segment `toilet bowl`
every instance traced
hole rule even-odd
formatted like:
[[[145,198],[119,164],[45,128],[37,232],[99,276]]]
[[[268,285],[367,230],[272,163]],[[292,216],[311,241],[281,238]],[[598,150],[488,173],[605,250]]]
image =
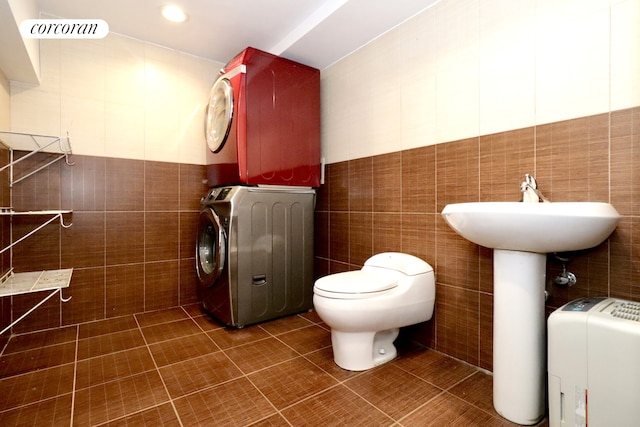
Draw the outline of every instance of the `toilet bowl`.
[[[375,255],[367,260],[361,270],[328,275],[317,280],[314,286],[313,304],[318,315],[331,329],[332,344],[335,363],[344,369],[354,371],[363,371],[395,359],[397,351],[393,343],[399,333],[399,328],[430,320],[433,314],[435,297],[435,281],[433,269],[429,264],[418,258],[407,254],[390,252]]]

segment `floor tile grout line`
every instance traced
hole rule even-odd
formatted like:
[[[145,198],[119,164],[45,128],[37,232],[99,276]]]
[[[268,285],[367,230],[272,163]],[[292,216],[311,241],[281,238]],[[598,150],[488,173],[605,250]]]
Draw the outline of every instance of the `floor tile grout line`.
[[[221,328],[216,328],[209,331],[207,331],[195,320],[196,318],[192,316],[182,307],[185,312],[189,317],[196,325],[200,330],[201,332],[205,334],[210,341],[221,351],[223,350],[218,343],[216,343],[214,339],[208,333],[219,329]],[[207,315],[202,315],[204,316],[197,316],[200,317],[204,317]]]
[[[354,373],[349,378],[341,379],[336,376],[329,371],[318,364],[308,357],[306,356],[325,350],[326,347],[321,349],[310,352],[302,356],[311,363],[333,378],[341,384],[353,378],[356,378],[364,374],[367,371],[348,371]]]
[[[444,394],[453,396],[462,401],[490,415],[495,418],[495,414],[493,414],[472,403],[472,402],[457,395],[451,391],[453,389],[465,381],[469,379],[480,372],[480,370],[472,366],[475,370],[471,372],[457,381],[446,387],[442,387],[431,382],[411,372],[406,370],[400,366],[397,367],[410,374],[422,381],[435,387],[440,390],[439,394],[433,398],[428,400],[425,404],[429,403],[431,401],[436,397]],[[409,414],[406,415],[401,418],[406,418]],[[420,408],[416,408],[412,413]],[[425,405],[420,405],[421,407]]]
[[[260,338],[253,340],[255,341],[247,342],[238,345],[234,345],[230,347],[221,348],[221,351],[227,351],[240,348],[245,346],[254,345],[259,342],[274,338],[275,337],[269,336],[261,338]]]
[[[218,350],[216,351],[184,359],[161,366],[156,363],[157,369],[158,371],[162,369],[172,368],[179,364],[190,361],[195,361],[199,359],[205,358],[211,355],[216,354],[223,351],[224,350]],[[152,369],[148,370],[150,371],[144,371],[147,372],[154,370]]]
[[[78,326],[81,327],[83,326],[88,327],[102,323],[110,322],[114,322],[124,320],[129,317],[131,320],[135,320],[135,314],[133,313],[131,314],[125,314],[114,317],[109,317],[102,319],[91,320],[91,321],[79,323]],[[116,332],[122,332],[128,330],[136,329],[138,327],[136,323],[136,326],[118,330],[118,331],[104,333],[90,336],[91,337],[79,337],[80,340],[84,339],[105,335]]]
[[[277,366],[278,366],[296,359],[303,357],[304,356],[299,355],[285,359],[279,361],[268,366],[263,367],[253,371],[247,373],[238,366],[231,358],[226,352],[224,349],[223,352],[225,352],[225,356],[237,367],[244,376],[247,376],[255,374],[271,368]]]
[[[476,368],[473,372],[465,376],[451,385],[445,388],[440,387],[410,372],[405,370],[405,372],[409,373],[426,382],[436,387],[442,391],[436,397],[444,394],[449,395],[489,415],[493,418],[501,419],[497,413],[490,412],[483,408],[475,404],[471,401],[460,396],[452,392],[453,389],[465,381],[476,375],[483,372],[481,370]],[[401,418],[401,419],[405,418],[414,412],[420,409],[424,404],[409,413]],[[432,399],[424,403],[426,404],[429,403]],[[404,370],[401,366],[399,368]]]
[[[426,347],[423,348],[431,352],[437,353],[449,359],[451,359],[461,363],[473,369],[473,371],[468,374],[447,387],[443,387],[423,378],[407,369],[401,366],[395,366],[398,368],[409,374],[430,384],[444,391],[448,391],[459,384],[463,382],[472,376],[479,372],[483,372],[481,369],[475,366],[471,365],[466,362],[461,360],[445,354],[433,349]],[[402,357],[400,354],[396,360]],[[489,375],[493,374],[487,373]]]
[[[154,345],[165,343],[178,339],[186,338],[187,337],[191,337],[200,334],[200,332],[195,332],[197,333],[190,334],[174,337],[168,339],[164,339],[159,341],[152,342],[148,344],[149,346]]]
[[[139,328],[144,328],[171,323],[184,320],[191,319],[191,316],[180,306],[176,306],[178,307],[173,307],[155,310],[151,311],[141,312],[131,314],[134,318]],[[167,320],[163,320],[159,321],[149,324],[142,325],[139,317],[153,317],[154,314],[159,314],[163,312],[167,312],[167,313],[176,311],[178,310],[186,316],[186,317],[175,319]]]
[[[5,343],[0,351],[0,357],[5,356],[5,352],[8,347],[9,343],[14,336],[15,335],[10,335],[6,342]]]
[[[331,346],[324,347],[310,351],[306,353],[301,353],[280,339],[279,341],[286,345],[294,351],[299,354],[299,356],[282,361],[261,369],[252,372],[246,375],[251,375],[296,359],[302,358],[316,367],[336,381],[336,383],[330,386],[285,407],[278,411],[285,420],[290,424],[287,418],[280,412],[295,406],[300,403],[304,402],[341,385],[345,386],[349,390],[353,392],[369,404],[377,409],[394,422],[397,422],[385,412],[361,396],[346,385],[345,382],[358,377],[364,374],[364,372],[360,372],[349,378],[342,380],[333,375],[328,371],[307,357],[307,355],[322,351]],[[296,330],[307,328],[311,326],[304,326],[306,327],[295,329]],[[318,324],[312,322],[312,326]]]
[[[300,313],[293,315],[309,323],[310,324],[298,327],[296,327],[282,332],[276,333],[274,333],[264,328],[261,328],[266,332],[275,337],[276,336],[282,335],[295,331],[307,328],[313,326],[318,325],[318,324],[302,316],[301,316]],[[277,319],[280,320],[282,319]]]
[[[452,392],[451,390],[468,379],[481,372],[480,370],[476,370],[476,371],[470,374],[453,385],[445,390],[444,391],[448,394],[454,397],[487,414],[494,418],[502,419],[497,412],[486,411],[488,410],[479,406],[471,401],[460,396]]]
[[[83,387],[82,387],[75,391],[80,391],[99,386],[104,386],[108,385],[140,375],[155,371],[157,368],[152,368],[147,370],[138,372],[134,374],[131,374],[111,379],[98,383]],[[137,348],[142,348],[141,346]]]
[[[102,426],[107,425],[116,421],[125,420],[130,417],[136,415],[143,413],[149,410],[158,408],[169,403],[170,402],[162,402],[152,406],[146,407],[124,415],[120,416],[116,418],[107,420],[103,422],[96,424],[92,424],[91,427],[98,427]],[[178,417],[178,420],[181,424],[181,421]]]
[[[306,353],[302,353],[285,342],[278,337],[287,333],[293,332],[312,327],[317,325],[316,323],[310,322],[311,324],[299,328],[295,328],[289,331],[283,332],[276,335],[261,327],[259,327],[269,335],[269,337],[247,343],[242,344],[238,346],[232,347],[228,349],[223,349],[223,351],[241,347],[246,345],[250,345],[262,340],[273,338],[283,344],[288,348],[295,352],[298,356],[289,358],[285,360],[280,361],[272,365],[251,372],[246,375],[248,375],[285,363],[300,357],[302,357],[306,360],[309,360],[305,357],[305,354],[309,354],[322,349],[327,348],[316,349]]]
[[[192,396],[201,392],[205,391],[221,386],[231,383],[247,376],[241,372],[241,375],[220,382],[215,384],[211,384],[201,388],[187,392],[175,398],[172,398],[172,400],[179,400],[188,397]]]
[[[477,405],[472,402],[457,395],[453,393],[449,390],[448,389],[445,393],[479,410],[484,413],[489,415],[493,418],[496,418],[500,420],[506,421],[506,419],[502,419],[497,412],[494,413],[487,410]]]
[[[304,402],[315,398],[324,393],[341,386],[345,387],[349,391],[353,393],[365,402],[380,412],[385,416],[393,423],[399,422],[396,420],[387,413],[378,407],[350,388],[344,383],[346,381],[338,381],[337,383],[330,386],[313,394],[293,403],[288,405],[283,408],[278,412],[284,411]],[[283,414],[282,417],[289,421]]]
[[[429,404],[436,399],[446,394],[451,394],[444,390],[440,388],[439,387],[440,392],[420,405],[418,407],[399,418],[396,422],[397,423],[401,426],[403,426],[402,420],[406,419],[423,408],[424,407]]]
[[[328,391],[343,385],[343,384],[339,382],[332,385],[322,390],[320,390],[293,403],[291,403],[279,410],[276,407],[276,409],[280,415],[288,421],[288,419],[281,413],[286,410],[294,407],[297,405],[312,399]],[[266,399],[275,407],[268,398]]]
[[[77,377],[78,367],[78,361],[79,339],[79,324],[76,328],[75,353],[74,365],[73,382],[71,399],[70,418],[70,427],[73,427],[74,421],[75,400],[76,394]]]
[[[33,334],[38,334],[44,332],[53,331],[64,328],[68,328],[73,327],[78,328],[79,324],[75,325],[65,326],[55,329],[57,328],[48,329],[43,331],[27,332],[24,333],[11,335],[7,342],[0,352],[0,357],[8,356],[28,351],[38,350],[59,345],[69,344],[75,340],[70,338],[69,340],[40,346],[23,350],[6,353],[6,351],[11,341],[20,337]]]
[[[28,371],[2,378],[0,378],[0,381],[11,380],[9,379],[14,379],[21,376],[33,375],[35,373],[39,373],[50,370],[59,368],[70,365],[74,363],[74,361],[70,361],[68,362],[59,364],[42,368],[33,369]],[[49,400],[48,399],[41,399],[43,400]],[[67,394],[66,392],[62,394]]]
[[[254,424],[268,419],[277,413],[288,425],[292,425],[290,421],[283,415],[284,411],[341,385],[344,385],[346,389],[355,394],[361,399],[384,414],[398,426],[404,425],[400,420],[405,419],[431,402],[439,396],[448,396],[486,414],[493,419],[502,420],[498,414],[487,409],[485,404],[485,408],[478,406],[478,403],[484,404],[483,400],[473,402],[464,396],[460,396],[452,392],[453,389],[477,374],[486,374],[490,375],[490,373],[471,365],[475,369],[467,375],[445,388],[438,386],[414,373],[409,371],[409,366],[400,364],[394,365],[399,369],[419,379],[436,387],[440,392],[410,412],[400,415],[400,419],[396,420],[384,411],[356,392],[349,386],[349,382],[358,377],[354,375],[347,378],[339,379],[342,377],[332,375],[330,371],[324,368],[318,363],[313,361],[310,357],[316,353],[326,351],[327,347],[317,348],[311,351],[301,350],[297,350],[293,346],[282,340],[285,334],[305,329],[315,325],[321,326],[321,324],[312,320],[302,317],[310,324],[291,329],[283,332],[271,332],[265,328],[258,325],[267,335],[267,337],[272,337],[293,351],[298,356],[289,357],[285,360],[281,360],[274,364],[246,374],[227,353],[231,349],[246,345],[254,344],[256,341],[246,342],[238,346],[234,346],[223,349],[213,340],[210,334],[213,330],[206,330],[196,321],[196,317],[190,315],[183,306],[180,307],[182,312],[186,313],[187,317],[183,319],[175,319],[163,322],[156,323],[155,325],[161,325],[187,319],[191,319],[198,327],[199,332],[183,336],[176,337],[150,344],[147,338],[143,332],[143,328],[138,318],[132,314],[136,326],[132,329],[137,329],[142,336],[144,344],[133,348],[140,348],[145,347],[151,358],[154,367],[143,372],[151,372],[155,370],[160,377],[168,399],[154,405],[128,413],[112,420],[105,421],[101,425],[118,420],[122,420],[132,416],[154,408],[158,408],[170,402],[177,420],[182,426],[182,421],[175,405],[175,401],[201,392],[243,378],[247,379],[258,392],[269,402],[270,406],[274,408],[275,412],[263,417],[259,420],[253,421]],[[151,351],[151,347],[155,344],[164,343],[184,338],[194,337],[200,333],[205,333],[208,337],[233,365],[237,367],[240,373],[237,377],[215,384],[210,385],[180,396],[173,398],[169,392],[166,382],[160,373],[160,368],[156,360]],[[262,391],[260,391],[250,378],[256,373],[292,360],[301,358],[312,364],[335,380],[336,384],[327,387],[313,394],[293,403],[289,403],[280,410],[275,405]],[[71,401],[71,407],[70,422],[72,427],[74,422],[74,414],[76,402],[75,400],[78,389],[78,371],[80,360],[78,359],[82,341],[87,338],[80,339],[81,332],[81,324],[75,325],[75,341],[71,340],[47,345],[45,347],[74,342],[75,344],[75,356],[73,362],[59,364],[47,367],[44,369],[51,369],[65,366],[70,370],[69,363],[73,363],[73,382],[72,391],[25,404],[20,405],[0,411],[0,414],[6,412],[33,405],[70,395]],[[115,352],[111,352],[85,359],[83,361],[129,351],[132,349],[125,349]],[[206,356],[206,354],[194,357],[188,357],[189,360]],[[27,375],[36,371],[29,371],[19,375]],[[459,360],[443,353],[445,356],[454,360]],[[128,375],[117,380],[131,377],[133,375]],[[436,350],[429,348],[424,349],[435,352]],[[173,363],[162,367],[171,367]],[[114,331],[109,334],[116,333],[123,331]],[[296,344],[298,340],[293,340],[292,343]],[[96,336],[110,335],[108,334],[100,334]],[[315,357],[318,362],[323,361]],[[121,400],[125,396],[120,396]],[[44,347],[36,347],[39,349]]]
[[[278,409],[271,401],[254,383],[248,376],[260,371],[255,371],[247,374],[234,362],[232,358],[225,353],[224,350],[221,350],[226,358],[237,368],[240,373],[240,375],[215,384],[208,385],[208,386],[193,390],[178,397],[174,400],[182,399],[199,394],[199,393],[226,385],[243,378],[250,382],[252,386],[256,389],[258,393],[264,397],[267,402],[271,405],[276,412],[274,414],[270,414],[262,419],[268,418],[272,416],[276,413],[280,414],[284,418]],[[252,424],[259,422],[259,419]],[[204,357],[207,355],[199,356],[200,357]],[[284,363],[285,362],[280,362],[276,364]]]
[[[276,363],[260,369],[247,373],[227,354],[227,352],[244,346],[253,345],[258,342],[267,340],[268,339],[276,338],[267,331],[260,327],[260,325],[254,325],[259,327],[268,334],[268,336],[257,340],[242,344],[237,346],[233,346],[229,348],[222,349],[223,352],[226,358],[231,361],[232,364],[245,376],[251,375],[255,373],[271,367],[279,365],[295,358],[294,356],[290,358]]]
[[[145,347],[149,351],[154,363],[154,368],[141,372],[120,377],[105,381],[99,384],[92,384],[91,386],[83,387],[83,389],[103,384],[107,384],[113,382],[122,380],[139,374],[153,371],[155,369],[160,370],[184,362],[184,360],[182,360],[161,366],[157,365],[153,354],[150,350],[150,346],[158,344],[190,337],[203,333],[207,335],[208,339],[218,347],[218,351],[222,352],[248,345],[252,345],[259,341],[265,340],[273,337],[299,355],[278,362],[274,364],[258,370],[246,373],[237,365],[230,358],[226,353],[225,354],[230,361],[245,375],[250,375],[263,370],[295,359],[301,356],[325,349],[326,347],[305,353],[300,352],[278,338],[278,336],[271,335],[268,337],[262,338],[258,340],[227,348],[222,348],[212,339],[208,333],[201,328],[201,332],[196,333],[152,343],[149,344],[146,338],[141,331],[145,344],[138,346],[94,356],[81,360],[82,362],[127,352]],[[188,360],[191,360],[206,357],[206,354],[192,357]],[[299,330],[313,326],[313,322],[312,324],[291,331]],[[103,334],[102,336],[111,334]]]
[[[33,367],[28,370],[24,371],[19,371],[9,375],[0,376],[0,381],[20,376],[21,375],[33,373],[38,371],[45,370],[71,364],[74,361],[68,361],[41,367]],[[38,350],[39,349],[30,349],[23,351],[10,353],[4,356],[0,356],[0,360],[4,357],[14,357],[23,353],[25,353]],[[72,344],[72,341],[66,341],[68,342],[53,345],[47,347],[61,346],[68,345]]]
[[[68,395],[72,395],[72,391],[64,393],[38,400],[32,402],[19,404],[19,405],[2,410],[0,410],[0,415],[12,411],[25,408],[32,405],[38,405],[44,402],[57,399],[61,397],[64,397]]]
[[[292,350],[300,356],[303,356],[307,353],[303,353],[279,338],[280,335],[284,335],[282,334],[277,335],[279,336],[271,336]],[[303,329],[305,328],[300,328],[301,329],[298,329],[290,331],[291,332],[297,331]],[[306,328],[310,327],[312,326],[307,326]]]
[[[268,398],[263,394],[265,398],[284,419],[290,424],[286,417],[285,418],[281,411],[287,409],[316,396],[322,393],[338,386],[339,385],[345,385],[349,390],[357,395],[362,399],[366,401],[367,403],[383,413],[388,417],[395,422],[398,422],[390,416],[384,411],[350,388],[345,382],[356,377],[352,377],[342,381],[337,380],[337,383],[329,387],[292,404],[285,407],[281,410],[278,410]],[[246,378],[256,387],[248,376],[254,373],[254,372],[248,374],[242,374],[242,376],[236,377],[232,379],[216,384],[200,389],[184,395],[179,397],[182,398],[194,394],[196,394],[204,390],[210,389],[238,379],[242,377]],[[139,410],[105,422],[100,424],[101,425],[114,421],[128,417],[152,408],[158,407],[169,402],[163,402],[156,405],[147,408],[143,408]],[[454,395],[456,397],[461,400],[465,400],[459,397]],[[264,418],[275,415],[272,414]],[[258,390],[262,395],[262,393],[258,388]],[[144,372],[150,372],[149,370]]]
[[[461,379],[445,389],[444,390],[449,392],[454,388],[468,379],[477,374],[478,374],[479,371],[477,370],[473,372]]]
[[[153,363],[157,374],[161,381],[170,404],[178,421],[180,426],[185,427],[174,403],[174,400],[169,391],[165,381],[162,375],[158,366],[145,336],[140,325],[138,318],[134,316],[135,321],[138,326],[139,331],[145,343],[146,348]],[[169,322],[164,322],[163,324]]]
[[[138,346],[126,348],[121,350],[113,351],[106,353],[77,360],[79,363],[89,361],[96,359],[110,356],[128,352],[132,350],[140,349],[141,348],[146,347],[146,345],[138,345]]]
[[[278,415],[286,422],[288,426],[292,427],[296,427],[294,425],[290,423],[288,419],[279,411],[276,412],[278,413],[268,415],[260,419],[255,421],[248,425],[248,427],[254,426],[267,420],[277,414]]]
[[[278,338],[278,336],[263,328],[259,325],[255,325],[268,334],[268,336],[258,340],[227,348],[220,350],[229,361],[238,369],[241,374],[240,376],[215,384],[202,388],[180,396],[182,398],[200,393],[206,390],[212,389],[237,380],[244,377],[254,388],[269,404],[276,412],[262,418],[261,420],[268,418],[276,414],[280,415],[290,426],[291,424],[289,421],[275,405],[252,380],[249,376],[262,371],[285,363],[298,358],[302,358],[308,360],[299,352]],[[263,368],[247,373],[226,353],[230,350],[241,347],[245,345],[255,344],[255,342],[265,340],[270,338],[274,338],[295,352],[298,356],[289,358]],[[284,332],[278,335],[302,329],[316,325],[316,323],[304,318],[304,320],[309,322],[309,325],[299,328],[295,328],[290,331]],[[220,348],[213,338],[198,324],[201,330]],[[260,420],[256,420],[253,424],[259,422]],[[293,406],[293,404],[288,406]]]
[[[276,405],[271,401],[249,377],[249,374],[244,374],[243,372],[243,375],[251,384],[258,392],[271,406],[276,412],[279,415],[284,419],[285,419],[288,424],[291,425],[286,417],[282,414],[280,409],[278,409]],[[268,416],[263,418],[264,419],[268,418],[274,415],[275,414],[272,414]],[[254,424],[258,422],[258,421],[255,422],[251,424]]]
[[[359,393],[348,384],[352,379],[358,377],[353,377],[345,380],[343,384],[346,388],[377,409],[384,414],[397,423],[403,418],[407,416],[408,414],[403,415],[400,419],[396,419],[381,408],[369,400],[364,396]],[[417,379],[422,381],[438,389],[439,392],[433,398],[429,399],[417,408],[410,412],[415,411],[446,391],[442,388],[435,385],[419,377],[414,375]],[[362,371],[363,373],[370,372],[371,370],[366,371]],[[380,367],[385,365],[379,365]],[[397,369],[398,367],[394,365]]]
[[[303,358],[311,363],[333,378],[338,381],[338,383],[300,401],[286,407],[283,410],[293,406],[308,399],[318,395],[326,391],[339,385],[342,385],[382,413],[395,423],[400,423],[401,420],[410,414],[404,414],[400,419],[396,419],[382,409],[350,387],[348,383],[354,379],[364,375],[371,370],[361,372],[357,375],[352,376],[343,380],[338,379],[329,372],[305,356],[326,349],[326,347],[302,354],[301,354]],[[414,412],[437,397],[445,393],[452,394],[447,391],[449,390],[477,373],[477,371],[470,372],[471,373],[447,388],[443,388],[426,380],[411,372],[406,370],[399,366],[395,366],[399,369],[415,377],[415,378],[432,386],[440,391],[432,398],[409,413]],[[478,409],[482,409],[477,407],[470,402],[464,401]],[[285,342],[281,341],[286,345],[288,345]],[[488,415],[494,416],[492,413]],[[393,360],[399,360],[397,358]]]
[[[139,346],[134,347],[90,357],[82,360],[82,362],[87,361],[120,353],[124,353],[134,349],[145,347],[150,354],[155,368],[118,378],[113,380],[101,382],[100,384],[95,384],[82,388],[85,389],[100,385],[104,385],[110,383],[123,380],[139,374],[150,372],[156,370],[162,379],[165,389],[175,411],[175,406],[173,406],[173,400],[166,387],[164,380],[160,374],[158,366],[150,350],[150,345],[156,344],[158,343],[149,344],[142,330],[143,328],[135,315],[131,315],[136,324],[136,328],[130,328],[120,331],[115,331],[104,334],[104,333],[80,339],[79,337],[80,333],[79,329],[81,325],[75,325],[76,330],[75,347],[75,361],[46,368],[47,369],[53,368],[74,363],[74,381],[73,394],[72,398],[75,399],[77,368],[77,363],[81,362],[78,358],[80,341],[87,340],[93,338],[97,338],[122,332],[131,331],[137,328],[143,338],[144,344]],[[220,349],[231,362],[237,367],[244,377],[250,380],[248,376],[267,368],[281,364],[301,357],[312,363],[314,363],[304,356],[313,352],[323,350],[321,349],[317,349],[306,353],[302,353],[276,337],[284,334],[311,327],[319,324],[309,319],[302,318],[310,324],[297,328],[291,329],[291,330],[275,334],[257,325],[263,331],[268,334],[267,338],[271,337],[275,338],[296,353],[299,356],[292,357],[269,366],[246,374],[224,351],[232,348],[236,348],[245,345],[253,344],[254,342],[242,344],[238,346],[234,346],[227,349]],[[150,326],[160,325],[164,323],[172,323],[178,321],[185,320],[187,319],[177,319],[166,322],[160,322]],[[210,340],[211,340],[219,347],[211,338],[207,332],[194,321],[203,333],[207,334]],[[26,406],[48,400],[51,398],[43,399],[36,402],[32,402],[27,405],[21,405],[18,407]],[[225,383],[224,382],[195,391],[194,393]],[[183,337],[179,337],[157,342],[165,342],[181,338]],[[58,345],[72,342],[72,339],[63,343],[57,343],[51,345]],[[340,382],[340,380],[335,377],[336,381]],[[189,336],[198,335],[197,334],[190,334]],[[328,374],[325,370],[318,366],[322,370]],[[193,319],[190,315],[188,318]],[[233,378],[238,380],[239,377]],[[167,403],[165,401],[161,404]],[[9,409],[16,409],[17,407]],[[107,318],[102,320],[108,320]],[[181,398],[185,396],[180,396]]]
[[[29,371],[1,378],[0,381],[12,379],[16,379],[17,377],[31,375],[37,372],[41,372],[64,367],[69,365],[74,364],[74,370],[72,390],[69,392],[58,394],[45,398],[41,398],[32,402],[22,403],[15,406],[6,408],[0,411],[0,415],[4,413],[28,407],[28,406],[35,405],[51,400],[59,398],[64,396],[71,395],[73,405],[73,402],[75,394],[75,387],[76,365],[75,361],[70,361],[72,362],[63,363],[38,369],[33,369]],[[72,342],[71,340],[61,344],[68,344]],[[78,333],[78,328],[76,325],[76,338]],[[77,338],[76,340],[76,358],[77,356]],[[20,352],[8,353],[12,354],[22,353]],[[73,406],[71,408],[71,416],[73,412]],[[26,351],[33,350],[31,349]]]
[[[272,336],[285,345],[297,353],[303,358],[327,374],[340,383],[342,383],[347,380],[341,380],[335,376],[318,364],[314,362],[307,355],[319,352],[331,347],[331,345],[319,348],[303,353],[297,350],[290,345],[278,338],[278,336],[288,333],[312,327],[310,326],[317,326],[323,329],[320,323],[313,322],[308,319],[304,319],[310,321],[311,325],[306,326],[282,333],[277,336]],[[285,362],[280,362],[271,366],[274,366]],[[270,366],[260,369],[262,370],[270,368]],[[290,361],[296,358],[292,358],[285,361]],[[352,378],[360,375],[354,375]]]

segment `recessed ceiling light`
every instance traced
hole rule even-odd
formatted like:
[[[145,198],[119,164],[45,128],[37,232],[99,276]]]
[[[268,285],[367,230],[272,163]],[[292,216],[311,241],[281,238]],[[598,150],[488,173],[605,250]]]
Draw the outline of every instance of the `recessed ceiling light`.
[[[169,5],[162,8],[162,14],[164,18],[170,21],[175,22],[183,22],[187,20],[187,16],[183,10],[179,6]]]

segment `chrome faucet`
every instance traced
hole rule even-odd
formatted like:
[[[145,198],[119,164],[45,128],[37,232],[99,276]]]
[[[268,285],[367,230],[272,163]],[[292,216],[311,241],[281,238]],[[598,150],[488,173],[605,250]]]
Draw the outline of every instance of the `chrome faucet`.
[[[533,203],[540,203],[538,202],[551,203],[537,188],[537,183],[534,177],[528,174],[525,174],[525,181],[521,183],[521,192],[523,193],[523,197],[522,202]]]

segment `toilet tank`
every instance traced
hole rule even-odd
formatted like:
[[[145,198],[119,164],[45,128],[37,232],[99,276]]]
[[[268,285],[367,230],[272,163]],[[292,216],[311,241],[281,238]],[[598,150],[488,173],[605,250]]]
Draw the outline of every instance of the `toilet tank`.
[[[427,263],[421,259],[408,254],[395,252],[387,252],[374,255],[365,262],[364,267],[374,267],[388,269],[398,271],[406,275],[412,276],[432,272],[433,268]]]

